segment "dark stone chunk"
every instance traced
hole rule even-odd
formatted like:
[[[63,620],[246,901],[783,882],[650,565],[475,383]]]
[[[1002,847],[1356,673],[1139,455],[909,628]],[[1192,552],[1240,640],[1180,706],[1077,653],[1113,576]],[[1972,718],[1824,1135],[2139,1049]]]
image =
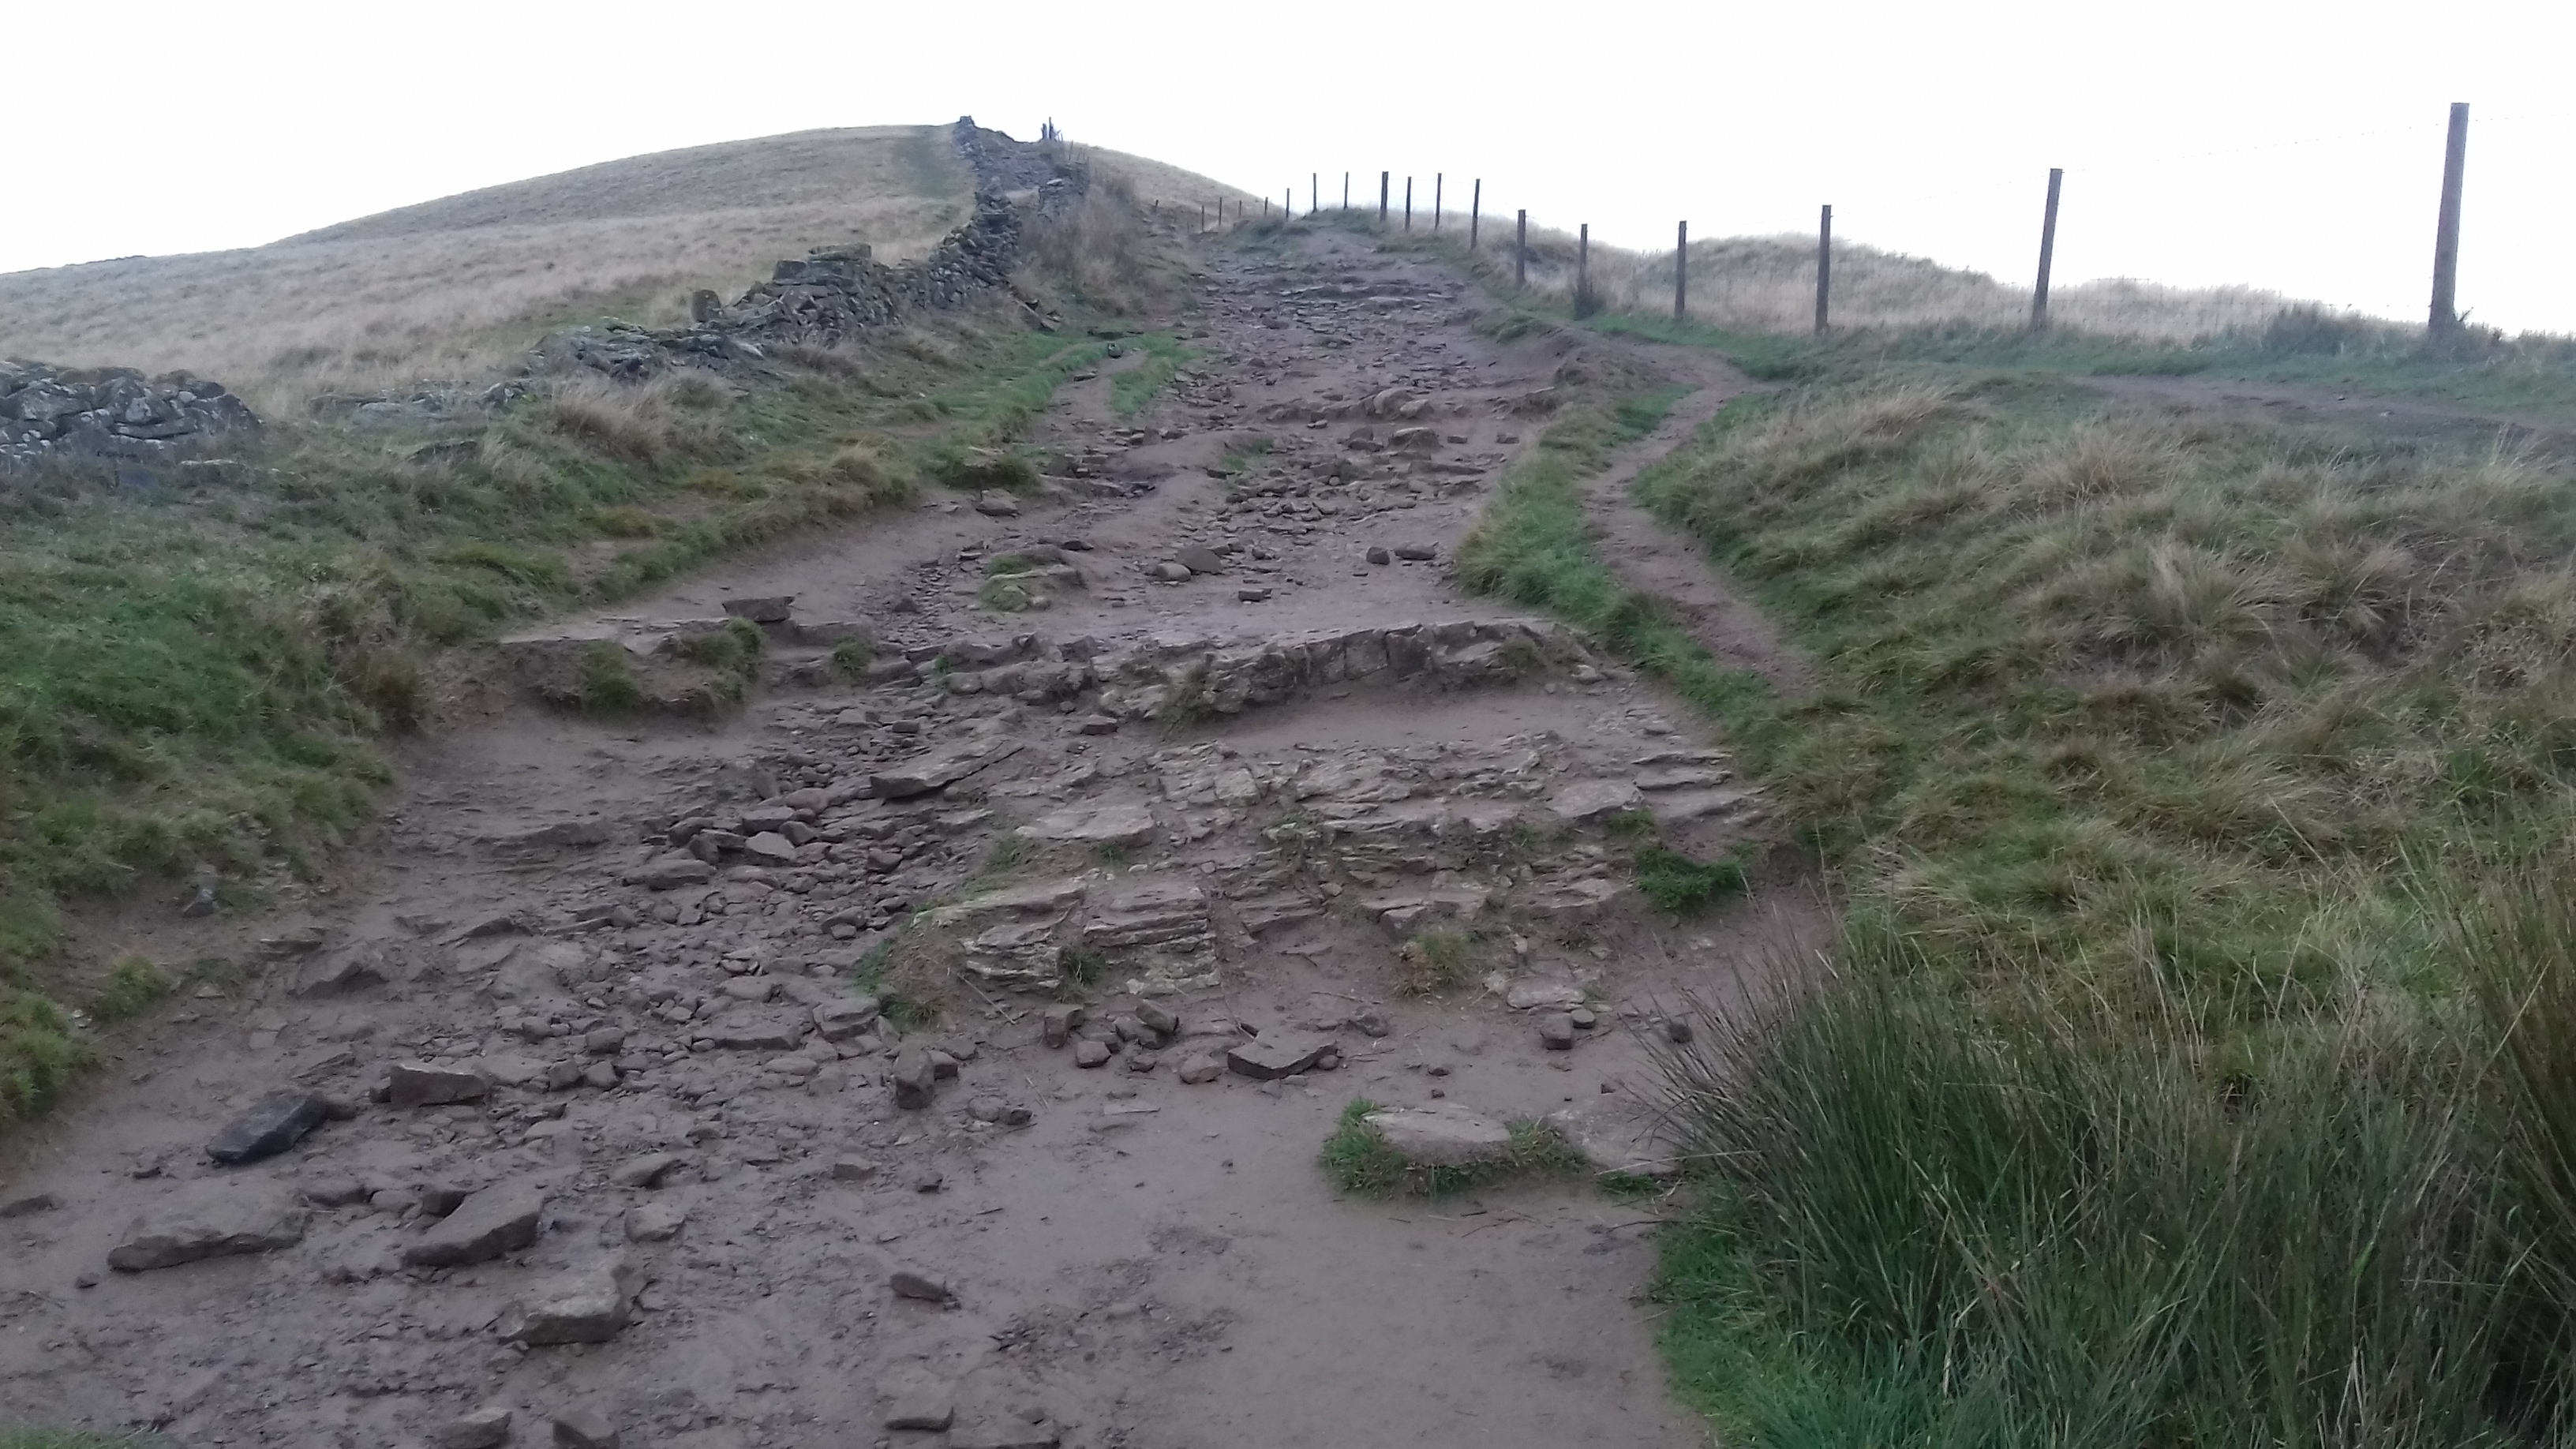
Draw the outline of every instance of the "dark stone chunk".
[[[288,1090],[265,1096],[230,1122],[207,1145],[206,1151],[215,1162],[231,1165],[253,1162],[287,1151],[329,1116],[329,1104],[317,1093]]]

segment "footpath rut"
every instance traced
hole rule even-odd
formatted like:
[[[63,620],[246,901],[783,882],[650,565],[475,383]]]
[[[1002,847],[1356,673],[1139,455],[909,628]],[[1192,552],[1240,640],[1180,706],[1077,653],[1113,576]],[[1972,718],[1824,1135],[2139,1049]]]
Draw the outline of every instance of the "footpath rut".
[[[1437,266],[1322,233],[1211,262],[1182,376],[1133,418],[1112,407],[1121,357],[1065,389],[1038,431],[1077,464],[1040,502],[935,503],[732,562],[631,607],[513,647],[533,681],[595,643],[642,651],[735,603],[772,645],[749,706],[720,720],[596,719],[514,702],[411,750],[385,840],[281,915],[139,925],[131,944],[164,959],[237,963],[130,1040],[73,1104],[0,1147],[0,1420],[159,1431],[177,1445],[583,1444],[702,1446],[1694,1445],[1707,1431],[1669,1398],[1652,1344],[1650,1212],[1582,1184],[1528,1184],[1392,1204],[1339,1196],[1315,1156],[1350,1099],[1560,1121],[1596,1167],[1656,1171],[1647,1043],[1687,993],[1723,1000],[1788,936],[1814,940],[1823,913],[1793,884],[1679,923],[1642,902],[1623,868],[1638,820],[1700,857],[1770,840],[1764,801],[1680,705],[1553,622],[1453,590],[1444,569],[1502,463],[1542,425],[1576,338],[1481,339],[1470,289]],[[1595,501],[1618,566],[1683,605],[1735,660],[1787,679],[1786,655],[1696,562],[1607,486]],[[1671,423],[1620,458],[1622,482],[1742,384],[1704,371]],[[891,959],[893,988],[954,982],[936,1021],[851,983]],[[249,1152],[228,1166],[206,1148],[230,1123]]]

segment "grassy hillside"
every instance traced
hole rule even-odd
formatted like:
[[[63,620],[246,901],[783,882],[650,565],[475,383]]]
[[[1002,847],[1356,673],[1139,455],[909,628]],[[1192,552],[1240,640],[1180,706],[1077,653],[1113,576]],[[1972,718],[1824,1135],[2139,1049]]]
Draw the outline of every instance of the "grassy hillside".
[[[404,208],[249,250],[126,260],[0,275],[0,352],[65,364],[190,370],[226,383],[267,415],[293,415],[316,393],[406,389],[427,378],[472,381],[506,369],[547,328],[610,314],[656,326],[685,319],[690,292],[708,286],[730,297],[769,274],[772,262],[819,245],[866,241],[887,261],[923,254],[969,212],[973,184],[942,126],[817,131],[631,158]]]
[[[1896,335],[1856,349],[1745,339],[1787,390],[1738,404],[1637,487],[1794,630],[1817,660],[1819,687],[1787,700],[1721,668],[1593,558],[1570,481],[1538,467],[1513,480],[1461,558],[1468,580],[1590,621],[1722,716],[1748,764],[1791,806],[1849,902],[1834,972],[1776,1012],[1730,1024],[1675,1067],[1676,1100],[1707,1161],[1698,1217],[1667,1240],[1667,1344],[1680,1385],[1740,1444],[2432,1445],[2564,1443],[2576,1342],[2576,1081],[2563,1047],[2576,1031],[2576,461],[2382,423],[2310,427],[2112,402],[2032,347],[2010,368],[1943,359],[1937,339]],[[2480,364],[2391,355],[2408,377],[2473,374]]]

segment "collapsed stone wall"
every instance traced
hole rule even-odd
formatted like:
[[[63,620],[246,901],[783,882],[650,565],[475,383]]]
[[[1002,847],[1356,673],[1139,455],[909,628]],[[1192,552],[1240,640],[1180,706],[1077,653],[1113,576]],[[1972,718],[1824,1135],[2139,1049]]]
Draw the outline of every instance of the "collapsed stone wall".
[[[875,261],[868,246],[825,247],[776,264],[772,276],[729,304],[702,292],[689,327],[661,330],[620,323],[570,330],[549,342],[555,361],[593,368],[614,376],[639,378],[675,365],[714,366],[739,358],[757,359],[780,345],[836,346],[917,313],[956,309],[989,292],[1007,288],[1020,260],[1029,221],[1063,214],[1088,193],[1087,169],[1064,160],[1055,146],[1021,142],[962,117],[952,129],[952,142],[975,176],[974,214],[923,259],[890,265]]]
[[[173,457],[225,434],[258,430],[259,418],[221,385],[180,371],[152,379],[131,367],[63,368],[14,357],[0,364],[0,470],[50,457],[153,459]]]

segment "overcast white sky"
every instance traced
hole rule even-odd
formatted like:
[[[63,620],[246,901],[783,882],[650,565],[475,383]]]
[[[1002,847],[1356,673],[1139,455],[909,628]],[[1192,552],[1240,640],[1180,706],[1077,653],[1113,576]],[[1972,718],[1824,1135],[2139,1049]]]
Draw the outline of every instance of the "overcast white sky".
[[[6,94],[22,133],[0,226],[0,272],[114,256],[240,247],[409,202],[626,155],[813,127],[977,119],[1026,137],[1050,114],[1076,139],[1140,153],[1273,195],[1319,171],[1484,179],[1487,204],[1635,245],[1667,245],[1678,217],[1699,237],[1811,229],[1819,202],[1836,205],[1837,235],[2024,279],[2032,267],[2045,169],[2067,168],[2057,277],[2254,284],[2406,318],[2424,312],[2447,102],[2473,103],[2459,301],[2478,322],[2576,333],[2576,266],[2567,255],[2576,153],[2576,5],[2557,3],[2214,0],[2145,3],[1628,0],[1506,6],[1311,0],[1290,6],[1091,0],[776,6],[682,0],[454,0],[440,5],[126,0],[116,6],[8,4]]]

